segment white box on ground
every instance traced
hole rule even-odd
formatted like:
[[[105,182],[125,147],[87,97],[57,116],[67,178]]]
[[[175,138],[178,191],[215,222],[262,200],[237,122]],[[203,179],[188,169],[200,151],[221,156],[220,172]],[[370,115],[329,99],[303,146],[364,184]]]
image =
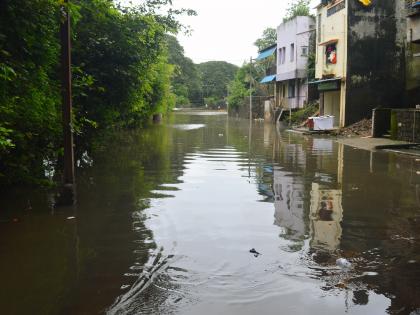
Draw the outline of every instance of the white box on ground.
[[[313,119],[314,127],[313,125],[313,130],[317,131],[328,130],[333,130],[334,116],[321,116],[319,117],[310,117]]]

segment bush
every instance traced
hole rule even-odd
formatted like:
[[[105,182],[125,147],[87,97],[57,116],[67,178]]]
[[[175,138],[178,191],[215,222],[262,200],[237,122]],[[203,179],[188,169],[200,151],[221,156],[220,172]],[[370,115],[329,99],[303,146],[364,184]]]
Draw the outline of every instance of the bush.
[[[294,112],[292,112],[291,119],[291,123],[294,125],[302,124],[304,122],[310,117],[315,115],[319,110],[319,105],[315,103],[311,103],[313,104],[309,104],[302,109],[300,109]]]

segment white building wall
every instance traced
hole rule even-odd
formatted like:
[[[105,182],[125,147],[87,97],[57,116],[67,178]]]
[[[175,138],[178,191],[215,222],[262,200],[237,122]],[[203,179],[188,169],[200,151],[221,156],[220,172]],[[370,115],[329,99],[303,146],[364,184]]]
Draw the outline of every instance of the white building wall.
[[[309,49],[309,43],[311,34],[315,29],[315,22],[313,18],[304,16],[300,16],[278,26],[277,31],[277,88],[278,90],[276,103],[282,107],[291,109],[302,108],[307,101],[308,94],[307,77],[307,65]],[[295,87],[294,96],[289,94],[289,85],[294,83]],[[283,85],[286,87],[286,93],[280,93]]]
[[[297,78],[298,77],[306,77],[306,73],[307,55],[302,55],[302,46],[309,47],[309,42],[310,32],[315,28],[315,21],[310,17],[300,16],[278,26],[277,31],[277,80],[280,81]],[[294,46],[293,58],[291,58],[291,47],[292,43]],[[282,50],[285,49],[286,54],[283,63]]]

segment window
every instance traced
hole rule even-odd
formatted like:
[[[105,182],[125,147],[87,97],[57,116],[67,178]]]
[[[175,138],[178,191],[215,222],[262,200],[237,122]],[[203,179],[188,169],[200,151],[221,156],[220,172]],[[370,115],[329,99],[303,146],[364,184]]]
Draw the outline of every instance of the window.
[[[308,47],[306,46],[302,46],[301,49],[301,56],[307,56],[308,54]]]
[[[283,50],[282,55],[282,64],[286,63],[285,62],[286,56],[286,47],[283,47],[282,50]]]
[[[282,58],[283,52],[282,48],[279,48],[278,51],[278,65],[281,65],[282,63]]]
[[[294,61],[295,49],[294,50],[295,46],[296,45],[292,44],[290,46],[290,61],[292,62]]]
[[[290,80],[288,83],[288,97],[290,98],[294,98],[295,96],[295,82],[294,80]]]
[[[326,52],[325,50],[326,58],[326,63],[329,64],[336,64],[337,62],[337,52],[336,43],[331,43],[326,46]]]

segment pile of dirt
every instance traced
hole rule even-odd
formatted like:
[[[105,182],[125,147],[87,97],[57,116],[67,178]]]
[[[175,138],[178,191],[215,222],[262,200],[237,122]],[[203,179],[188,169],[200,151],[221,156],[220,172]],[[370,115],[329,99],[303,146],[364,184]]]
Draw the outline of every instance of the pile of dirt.
[[[342,136],[353,136],[366,137],[371,136],[372,130],[372,120],[370,119],[364,119],[352,125],[340,129],[337,133],[337,135]]]

